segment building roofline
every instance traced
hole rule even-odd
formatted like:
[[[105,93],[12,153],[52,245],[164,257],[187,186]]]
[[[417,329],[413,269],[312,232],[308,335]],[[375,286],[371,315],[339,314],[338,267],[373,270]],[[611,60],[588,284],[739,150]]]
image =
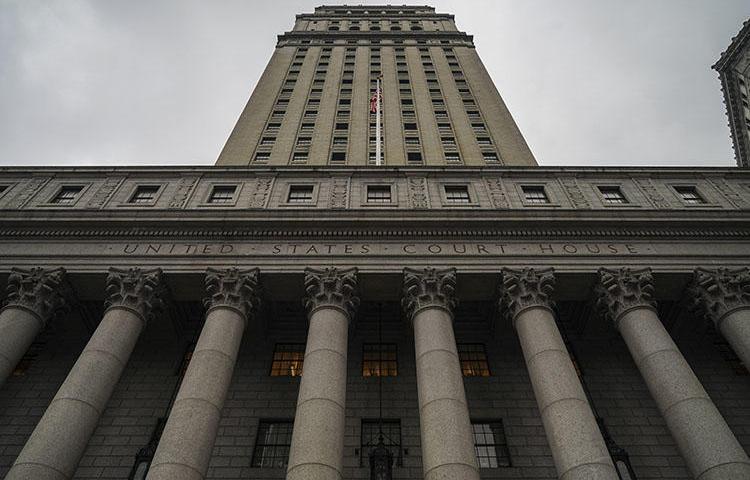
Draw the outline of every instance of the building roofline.
[[[749,20],[744,21],[741,29],[732,39],[728,47],[721,53],[720,57],[712,67],[715,70],[721,72],[724,68],[734,57],[738,52],[742,50],[743,45],[750,39],[750,18]]]

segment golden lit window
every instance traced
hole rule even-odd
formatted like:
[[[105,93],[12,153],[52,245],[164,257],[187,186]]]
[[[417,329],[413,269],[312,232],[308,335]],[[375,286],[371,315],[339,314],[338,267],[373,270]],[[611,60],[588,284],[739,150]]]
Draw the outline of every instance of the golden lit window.
[[[302,375],[305,346],[304,344],[276,344],[274,351],[270,376],[290,376],[294,377]]]
[[[397,376],[398,372],[397,363],[397,344],[392,344],[367,343],[363,345],[363,360],[362,365],[364,377],[379,376]]]
[[[490,372],[488,362],[486,350],[484,344],[458,344],[457,347],[463,376],[470,377],[480,376],[485,377],[490,376]]]

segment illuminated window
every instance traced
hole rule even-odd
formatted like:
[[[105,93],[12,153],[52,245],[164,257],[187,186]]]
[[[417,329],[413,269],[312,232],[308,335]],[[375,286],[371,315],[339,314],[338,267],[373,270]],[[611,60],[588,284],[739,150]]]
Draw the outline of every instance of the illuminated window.
[[[497,419],[497,421],[481,422],[472,422],[472,428],[477,460],[480,468],[495,468],[511,466],[510,457],[502,421]]]
[[[302,375],[305,348],[305,344],[276,344],[274,350],[270,376],[289,376],[294,377]]]
[[[63,186],[51,201],[51,203],[56,204],[70,204],[74,203],[79,193],[82,191],[83,187],[81,186]]]
[[[255,446],[253,453],[252,466],[256,468],[285,468],[288,463],[288,459],[291,442],[293,426],[293,422],[289,421],[260,421]]]
[[[397,344],[389,344],[365,343],[363,346],[363,360],[362,365],[364,377],[379,376],[397,376]]]
[[[483,344],[458,344],[458,353],[463,376],[468,377],[473,377],[477,376],[486,377],[490,376],[490,372],[485,347]]]

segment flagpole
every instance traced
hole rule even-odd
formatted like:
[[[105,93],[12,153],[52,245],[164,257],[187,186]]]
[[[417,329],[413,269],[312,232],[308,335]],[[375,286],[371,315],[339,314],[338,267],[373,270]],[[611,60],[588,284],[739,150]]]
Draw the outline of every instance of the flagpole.
[[[376,166],[382,166],[381,151],[381,103],[380,80],[380,76],[376,80],[376,147]]]

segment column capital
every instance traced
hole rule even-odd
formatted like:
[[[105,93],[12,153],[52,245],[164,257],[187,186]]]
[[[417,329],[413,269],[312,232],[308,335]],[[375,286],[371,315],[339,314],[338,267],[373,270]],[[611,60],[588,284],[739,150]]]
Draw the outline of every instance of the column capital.
[[[718,329],[722,320],[729,314],[738,309],[750,308],[750,268],[745,267],[736,269],[720,268],[713,269],[699,268],[695,269],[693,279],[688,288],[689,293],[693,300],[693,307],[713,322]]]
[[[454,309],[458,302],[456,295],[456,268],[441,269],[429,268],[419,269],[405,268],[403,272],[403,291],[402,306],[410,321],[421,310],[427,308],[440,308],[447,311],[452,315]]]
[[[305,268],[304,286],[306,294],[304,301],[304,305],[309,315],[319,308],[336,308],[346,313],[351,321],[354,316],[360,302],[357,292],[357,268],[339,269],[334,267],[321,269]]]
[[[630,310],[638,308],[647,308],[656,311],[656,302],[654,298],[654,290],[652,273],[650,268],[632,269],[625,267],[617,269],[599,268],[599,281],[596,287],[597,298],[597,306],[605,317],[614,322],[615,327],[622,316]]]
[[[550,299],[556,283],[553,268],[544,268],[540,269],[530,268],[517,269],[503,268],[499,306],[500,310],[512,321],[523,311],[530,308],[543,308],[551,310],[555,303]]]
[[[120,308],[129,310],[137,315],[145,322],[154,314],[163,307],[162,296],[164,292],[164,285],[162,279],[162,269],[150,269],[132,268],[128,269],[110,268],[106,281],[106,290],[105,311],[114,308]]]
[[[259,274],[259,268],[241,270],[237,268],[219,269],[208,268],[205,277],[205,286],[207,295],[204,299],[204,304],[207,310],[219,307],[229,308],[238,311],[247,321],[256,310],[260,302],[259,297],[260,293]]]
[[[59,313],[69,308],[69,303],[73,295],[73,290],[67,279],[65,268],[44,269],[39,267],[28,269],[12,268],[7,283],[7,289],[6,307],[22,308],[31,312],[37,317],[43,326],[52,318]]]

